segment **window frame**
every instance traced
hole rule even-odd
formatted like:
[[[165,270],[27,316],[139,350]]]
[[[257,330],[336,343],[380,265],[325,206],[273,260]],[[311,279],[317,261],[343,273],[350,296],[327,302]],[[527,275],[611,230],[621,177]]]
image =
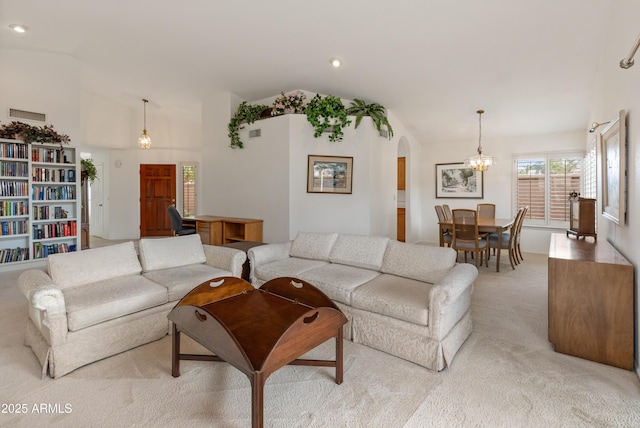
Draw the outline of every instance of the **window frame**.
[[[569,220],[564,221],[554,220],[550,220],[550,206],[551,194],[549,185],[550,183],[550,170],[549,165],[551,160],[559,159],[576,158],[580,159],[580,195],[584,194],[585,176],[586,154],[584,150],[573,150],[569,151],[559,151],[520,153],[512,154],[512,173],[513,177],[512,182],[512,209],[514,214],[518,209],[518,162],[524,160],[540,160],[544,161],[545,169],[544,220],[526,218],[530,215],[531,209],[525,218],[522,225],[556,229],[569,227]]]
[[[195,216],[197,211],[197,198],[199,187],[198,170],[199,172],[199,163],[197,162],[184,161],[179,163],[180,171],[180,190],[179,188],[180,199],[179,210],[182,216],[182,217],[186,217]],[[193,202],[193,213],[187,215],[185,212],[185,168],[187,167],[193,167],[194,171]]]

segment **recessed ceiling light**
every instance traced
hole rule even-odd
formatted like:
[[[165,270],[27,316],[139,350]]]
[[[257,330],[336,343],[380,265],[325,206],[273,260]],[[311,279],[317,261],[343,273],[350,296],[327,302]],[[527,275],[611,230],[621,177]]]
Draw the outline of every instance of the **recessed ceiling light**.
[[[341,66],[341,60],[338,58],[333,57],[333,58],[330,59],[330,62],[333,67],[337,68]]]
[[[25,26],[20,24],[13,24],[9,25],[9,29],[10,28],[16,32],[19,33],[24,33],[29,29]]]

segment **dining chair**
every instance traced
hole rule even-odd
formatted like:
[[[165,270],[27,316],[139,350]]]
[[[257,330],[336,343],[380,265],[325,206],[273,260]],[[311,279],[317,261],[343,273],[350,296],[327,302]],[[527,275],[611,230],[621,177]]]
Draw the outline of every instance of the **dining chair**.
[[[522,255],[520,244],[520,239],[522,226],[524,222],[525,216],[529,209],[529,206],[525,206],[524,208],[523,206],[523,212],[524,211],[522,215],[519,223],[516,230],[515,246],[516,248],[516,255],[518,258],[518,263],[520,263],[524,259]]]
[[[485,266],[488,267],[489,248],[487,239],[482,238],[478,231],[477,213],[475,210],[463,209],[455,209],[452,211],[453,221],[453,233],[452,248],[457,251],[463,251],[465,255],[465,263],[467,260],[467,251],[475,254],[476,267],[478,266],[478,262],[483,263],[481,257],[484,253]]]
[[[509,259],[512,269],[515,270],[515,266],[519,263],[517,256],[516,239],[517,241],[517,231],[518,225],[524,215],[524,208],[520,208],[517,213],[511,226],[508,233],[503,233],[501,236],[501,240],[498,239],[498,235],[495,233],[490,234],[488,242],[490,248],[503,250],[507,250],[509,255]]]
[[[481,204],[477,204],[477,212],[478,218],[495,218],[495,204],[483,203]]]
[[[443,204],[442,207],[444,211],[445,217],[447,220],[451,220],[452,218],[452,212],[450,208],[447,204]]]
[[[441,228],[440,223],[446,220],[444,212],[443,207],[439,205],[435,205],[435,209],[438,217],[439,225],[439,230],[441,230],[442,236],[442,241],[445,246],[451,247],[452,239],[451,231],[447,228]]]

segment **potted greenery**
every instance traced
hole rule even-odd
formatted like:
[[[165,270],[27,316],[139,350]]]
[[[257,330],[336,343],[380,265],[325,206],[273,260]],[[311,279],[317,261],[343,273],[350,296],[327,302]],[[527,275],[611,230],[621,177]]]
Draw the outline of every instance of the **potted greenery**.
[[[274,116],[292,113],[294,114],[299,113],[304,113],[306,96],[302,91],[296,91],[295,93],[285,94],[281,91],[281,95],[274,100],[271,110],[271,115]]]
[[[347,110],[347,115],[356,115],[355,126],[356,129],[364,116],[370,116],[379,133],[383,124],[387,127],[389,141],[393,136],[393,131],[386,115],[385,109],[382,105],[375,103],[368,104],[361,100],[355,98],[351,105]]]
[[[97,170],[91,158],[87,159],[81,159],[81,178],[83,182],[87,178],[92,184],[97,177]]]
[[[332,142],[341,141],[343,137],[344,133],[342,129],[351,123],[347,116],[347,112],[340,98],[330,95],[323,97],[317,94],[307,105],[305,111],[307,116],[307,120],[311,123],[314,128],[314,137],[318,138],[327,130],[331,129],[331,134],[328,139]]]
[[[243,124],[251,124],[261,117],[262,113],[270,107],[263,105],[253,105],[249,104],[244,100],[238,107],[236,113],[231,119],[228,125],[228,135],[231,141],[229,147],[234,148],[243,148],[243,143],[239,136],[239,131],[244,128]]]

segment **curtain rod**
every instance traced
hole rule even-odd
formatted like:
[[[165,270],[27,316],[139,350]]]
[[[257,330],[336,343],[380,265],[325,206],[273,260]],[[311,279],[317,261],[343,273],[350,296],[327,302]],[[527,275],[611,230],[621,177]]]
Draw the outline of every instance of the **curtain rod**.
[[[639,36],[631,50],[628,56],[620,61],[620,67],[626,69],[627,69],[634,65],[634,60],[633,58],[636,52],[640,46],[640,36]]]

